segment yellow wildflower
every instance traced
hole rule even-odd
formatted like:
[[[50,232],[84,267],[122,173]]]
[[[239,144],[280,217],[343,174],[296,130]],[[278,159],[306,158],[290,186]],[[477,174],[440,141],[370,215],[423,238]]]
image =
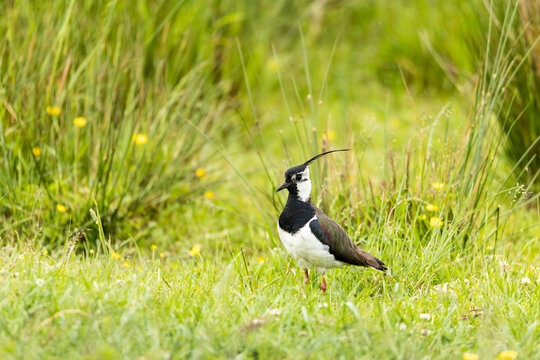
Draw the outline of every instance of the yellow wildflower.
[[[129,263],[128,263],[124,261],[123,263],[122,261],[122,266],[126,268],[129,268],[130,267]]]
[[[48,251],[46,250],[47,249],[43,250],[43,255],[46,256],[48,255]]]
[[[277,71],[278,65],[278,64],[275,58],[271,57],[273,58],[268,59],[266,63],[266,64],[269,69],[273,71]]]
[[[94,250],[92,249],[91,248],[89,252],[92,256],[94,254]]]
[[[436,182],[432,184],[433,188],[436,190],[442,190],[445,186],[445,184],[444,183]]]
[[[439,226],[443,224],[443,220],[442,222],[438,217],[431,217],[430,220],[430,225],[431,227],[435,227]]]
[[[205,197],[209,199],[213,199],[214,197],[214,193],[211,191],[206,191],[204,194]]]
[[[157,245],[153,244],[152,244],[150,248],[152,249],[150,250],[154,250],[157,249]]]
[[[464,353],[463,356],[463,360],[478,360],[479,358],[479,356],[475,354],[471,353]]]
[[[59,115],[61,111],[59,107],[57,106],[47,106],[46,109],[47,114],[52,115],[50,116],[55,116]]]
[[[135,140],[136,145],[143,145],[147,143],[148,141],[148,139],[146,135],[142,134],[135,134],[133,137],[134,142]]]
[[[120,259],[121,257],[121,255],[112,250],[111,251],[111,256],[115,259]]]
[[[159,254],[160,258],[165,258],[165,254],[162,252]]]
[[[191,250],[189,252],[190,256],[195,256],[199,254],[201,250],[201,246],[200,245],[197,245],[193,246]]]
[[[324,138],[331,142],[335,140],[336,136],[337,135],[335,131],[331,130],[329,130],[325,132],[325,134]]]
[[[61,213],[65,213],[67,210],[66,206],[65,206],[61,204],[57,204],[56,206],[56,210]]]
[[[206,173],[205,169],[201,168],[197,168],[195,173],[197,177],[202,178],[206,175]]]
[[[32,150],[33,155],[36,157],[40,157],[42,153],[42,150],[38,147],[33,147]]]
[[[502,351],[498,356],[499,359],[505,359],[503,360],[510,359],[515,359],[518,355],[518,353],[516,351],[512,350],[505,350],[507,351]]]
[[[260,263],[264,263],[265,260],[264,257],[257,257],[257,261]]]
[[[78,127],[84,127],[86,125],[87,121],[84,117],[76,117],[73,121],[74,125]]]
[[[437,205],[431,204],[427,204],[426,206],[426,210],[430,212],[434,212],[438,210],[439,209]]]
[[[420,217],[421,220],[426,220],[427,219],[427,215],[426,214],[422,214]]]

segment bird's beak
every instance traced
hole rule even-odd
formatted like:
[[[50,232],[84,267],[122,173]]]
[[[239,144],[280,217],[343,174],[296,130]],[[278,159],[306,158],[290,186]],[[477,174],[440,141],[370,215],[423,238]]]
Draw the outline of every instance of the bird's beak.
[[[288,185],[289,187],[291,183],[287,182],[285,182],[277,189],[277,193],[278,192],[286,188],[288,188]]]

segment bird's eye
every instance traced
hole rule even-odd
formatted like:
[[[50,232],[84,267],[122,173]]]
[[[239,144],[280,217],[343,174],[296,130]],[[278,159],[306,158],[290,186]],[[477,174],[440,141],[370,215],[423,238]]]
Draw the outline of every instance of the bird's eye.
[[[297,174],[296,176],[296,180],[298,181],[302,179],[302,175],[301,174]]]

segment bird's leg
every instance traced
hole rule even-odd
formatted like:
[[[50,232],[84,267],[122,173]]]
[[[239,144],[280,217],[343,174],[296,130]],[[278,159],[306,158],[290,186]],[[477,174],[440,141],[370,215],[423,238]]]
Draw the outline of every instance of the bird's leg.
[[[320,285],[322,292],[323,290],[323,294],[327,293],[326,292],[327,287],[326,282],[323,274],[322,280],[321,287]]]
[[[309,276],[307,268],[306,267],[304,274],[304,285],[307,285],[309,278]]]

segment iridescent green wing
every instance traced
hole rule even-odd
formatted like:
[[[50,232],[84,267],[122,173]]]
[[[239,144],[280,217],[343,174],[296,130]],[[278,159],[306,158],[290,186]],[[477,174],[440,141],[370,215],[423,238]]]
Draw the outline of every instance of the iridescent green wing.
[[[352,241],[345,231],[339,224],[315,207],[317,219],[312,221],[310,225],[311,230],[320,241],[329,247],[330,253],[332,253],[337,260],[353,265],[368,267],[383,271],[387,269],[382,262],[367,252],[357,247]]]

